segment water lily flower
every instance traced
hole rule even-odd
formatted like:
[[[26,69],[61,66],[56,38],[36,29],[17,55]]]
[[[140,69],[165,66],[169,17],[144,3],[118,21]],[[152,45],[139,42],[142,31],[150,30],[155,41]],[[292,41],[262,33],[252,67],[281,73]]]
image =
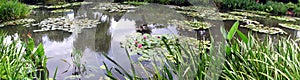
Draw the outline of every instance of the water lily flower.
[[[139,42],[135,40],[134,43],[137,44]]]
[[[142,48],[142,44],[138,44],[138,46],[137,44],[138,48]]]
[[[142,38],[147,39],[147,36],[146,35]]]

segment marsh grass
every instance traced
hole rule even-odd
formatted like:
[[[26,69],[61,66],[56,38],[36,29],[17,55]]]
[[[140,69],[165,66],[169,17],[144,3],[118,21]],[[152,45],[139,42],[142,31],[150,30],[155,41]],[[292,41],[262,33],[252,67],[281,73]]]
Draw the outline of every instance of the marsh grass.
[[[19,18],[23,18],[27,16],[31,13],[31,8],[29,7],[25,4],[21,3],[17,0],[0,0],[0,24],[3,21],[7,21],[17,19]]]
[[[106,75],[112,79],[122,79],[125,77],[125,79],[136,80],[138,79],[171,80],[177,79],[182,80],[186,80],[219,79],[225,79],[242,80],[246,79],[261,80],[292,80],[300,78],[300,67],[299,57],[300,50],[298,42],[295,41],[289,38],[285,38],[283,37],[275,40],[270,37],[260,40],[254,36],[250,35],[245,35],[237,29],[239,24],[237,21],[230,30],[229,33],[221,27],[221,31],[227,43],[222,45],[225,48],[216,48],[216,49],[211,46],[210,52],[205,54],[195,55],[196,52],[191,48],[185,44],[177,44],[175,51],[173,50],[169,50],[171,46],[166,45],[169,54],[176,56],[174,58],[175,62],[167,60],[167,56],[162,56],[166,58],[157,58],[157,56],[153,56],[154,60],[151,62],[152,68],[146,67],[140,62],[132,62],[131,57],[127,54],[130,61],[131,65],[138,64],[144,69],[141,71],[136,71],[134,66],[130,66],[132,67],[131,71],[127,71],[115,61],[106,55],[104,56],[118,67],[110,68],[104,63],[107,73]],[[221,65],[221,73],[213,72],[208,68],[217,63]],[[216,50],[220,50],[219,54],[225,55],[223,57],[219,57],[219,63],[215,62],[217,57],[213,55]],[[140,72],[145,72],[147,77],[142,77],[136,74]],[[117,77],[115,76],[121,74],[123,78]],[[162,39],[165,43],[168,40],[164,38]],[[226,51],[226,53],[220,53],[221,51]],[[211,44],[215,44],[214,43],[213,39]],[[233,35],[238,34],[235,36]]]
[[[1,32],[0,33],[0,48],[1,52],[0,57],[0,79],[9,80],[29,79],[47,79],[48,77],[48,72],[46,68],[46,63],[47,59],[44,53],[44,49],[42,45],[41,44],[36,47],[32,38],[29,38],[28,43],[22,42],[19,38],[17,34],[12,36],[7,36],[5,33]]]

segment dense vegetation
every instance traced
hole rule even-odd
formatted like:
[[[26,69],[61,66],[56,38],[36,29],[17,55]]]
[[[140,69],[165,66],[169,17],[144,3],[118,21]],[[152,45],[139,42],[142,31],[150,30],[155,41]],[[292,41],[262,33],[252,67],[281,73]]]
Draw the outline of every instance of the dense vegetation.
[[[3,80],[11,80],[30,79],[28,80],[35,79],[44,79],[48,77],[48,72],[46,68],[47,57],[46,56],[44,52],[44,49],[42,44],[39,44],[36,48],[32,38],[29,38],[27,43],[24,42],[20,40],[20,38],[17,34],[10,36],[9,36],[2,32],[0,32],[0,48],[1,52],[0,57],[0,79]]]
[[[280,2],[274,1],[268,1],[264,4],[255,2],[255,0],[215,0],[216,4],[222,9],[240,9],[253,10],[264,11],[272,13],[276,15],[285,15],[288,10],[288,9],[292,9],[297,14],[295,15],[300,16],[300,3],[296,4],[291,2],[287,3]]]
[[[253,10],[264,11],[272,13],[275,15],[285,15],[288,10],[290,9],[296,13],[296,16],[300,16],[300,5],[299,1],[291,0],[287,0],[283,1],[279,0],[258,0],[261,2],[257,3],[256,0],[138,0],[134,1],[130,0],[116,0],[116,2],[120,2],[129,1],[133,4],[136,4],[133,2],[142,2],[155,3],[166,4],[185,5],[201,5],[212,4],[213,2],[221,9],[238,9]]]
[[[298,73],[300,69],[297,67],[300,65],[299,60],[299,55],[300,49],[295,41],[291,39],[287,38],[281,38],[278,40],[274,40],[270,38],[272,37],[267,37],[263,40],[259,40],[253,36],[249,35],[247,36],[242,33],[238,30],[238,23],[237,21],[228,33],[223,29],[221,30],[228,44],[223,44],[223,46],[215,49],[211,46],[210,53],[206,53],[198,55],[194,54],[196,53],[193,48],[184,46],[186,44],[177,44],[177,48],[170,50],[170,46],[166,45],[165,47],[169,50],[169,55],[177,56],[172,60],[168,59],[167,55],[165,55],[165,59],[158,59],[158,57],[152,58],[156,60],[149,64],[153,67],[152,68],[146,67],[141,63],[132,62],[128,53],[128,57],[132,63],[131,62],[132,71],[127,71],[123,69],[119,64],[109,57],[107,55],[106,57],[119,67],[117,68],[110,68],[105,65],[107,71],[106,75],[112,79],[123,79],[123,78],[132,80],[139,79],[148,79],[163,80],[167,79],[171,80],[175,79],[184,80],[189,80],[193,79],[197,80],[208,79],[234,79],[238,80],[249,79],[256,79],[260,80],[273,79],[279,80],[286,79],[296,79],[300,78]],[[148,77],[141,77],[140,72],[136,72],[138,67],[132,65],[136,65],[136,64],[140,65]],[[163,36],[162,42],[169,42]],[[236,32],[241,39],[241,40],[234,36]],[[114,77],[119,74],[125,77]]]
[[[1,4],[0,2],[0,24],[2,21],[15,20],[13,19],[23,18],[27,16],[31,13],[31,8],[30,8],[25,4],[18,2],[18,0],[0,0]]]

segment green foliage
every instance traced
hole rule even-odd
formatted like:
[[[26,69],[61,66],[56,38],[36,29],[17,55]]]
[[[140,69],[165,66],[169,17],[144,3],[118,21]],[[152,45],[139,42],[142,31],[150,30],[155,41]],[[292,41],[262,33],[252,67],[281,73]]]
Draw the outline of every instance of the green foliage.
[[[18,0],[0,0],[1,4],[0,2],[0,22],[5,21],[12,20],[20,18],[23,18],[27,16],[31,13],[31,8],[29,7],[25,4],[18,2]]]
[[[213,52],[214,46],[211,46],[210,53],[203,53],[199,55],[195,55],[196,52],[191,48],[184,46],[186,44],[177,44],[172,51],[168,45],[169,44],[165,44],[168,49],[169,53],[174,53],[174,55],[178,56],[174,58],[175,62],[169,60],[166,56],[162,59],[151,61],[152,68],[145,67],[142,63],[138,63],[144,70],[145,73],[148,73],[147,77],[141,78],[140,76],[136,75],[135,70],[132,70],[134,75],[131,75],[115,61],[110,58],[106,55],[104,56],[107,58],[119,67],[115,68],[110,68],[105,65],[107,72],[107,76],[114,80],[119,79],[113,76],[118,75],[112,70],[116,70],[119,74],[123,75],[125,79],[135,80],[140,79],[170,80],[174,79],[185,80],[191,80],[216,79],[228,79],[241,80],[245,79],[262,80],[274,79],[277,80],[292,80],[300,78],[300,68],[298,68],[300,57],[299,55],[300,51],[299,44],[293,40],[288,38],[281,38],[278,40],[274,40],[270,37],[266,37],[265,39],[261,40],[257,39],[253,36],[249,35],[247,36],[238,30],[238,22],[233,26],[227,35],[226,31],[221,27],[221,31],[225,36],[227,43],[225,48],[219,48],[220,51],[227,50],[224,58],[220,57],[216,58]],[[208,69],[212,67],[208,65],[215,65],[220,63],[221,69],[220,68],[221,73],[217,73]],[[168,42],[168,38],[162,37],[162,41],[166,43]],[[130,61],[131,65],[138,64],[132,62],[129,54],[127,54]],[[223,64],[219,62],[215,59],[220,59],[225,61]],[[242,41],[234,36],[236,32]],[[221,76],[213,77],[209,75],[219,75]],[[153,59],[158,59],[155,55]],[[213,39],[211,45],[214,45]],[[122,72],[119,70],[121,68]]]
[[[233,9],[237,9],[238,8],[243,9],[250,8],[254,6],[256,6],[256,4],[254,0],[216,0],[216,2],[221,3],[222,8]]]
[[[277,2],[269,1],[264,5],[267,6],[270,8],[272,8],[272,10],[267,11],[274,14],[285,14],[288,10],[289,9],[288,5],[281,2]]]
[[[266,11],[276,15],[283,15],[287,13],[285,12],[287,12],[289,8],[293,8],[295,12],[299,14],[299,10],[300,6],[298,3],[298,5],[293,3],[286,3],[288,4],[280,2],[269,1],[265,4],[259,4],[254,1],[256,0],[215,0],[215,2],[221,4],[220,8],[227,9],[240,9],[253,10]]]
[[[17,34],[12,36],[7,36],[5,33],[1,32],[0,33],[0,48],[1,52],[0,57],[1,57],[0,62],[0,79],[8,80],[12,80],[29,79],[29,80],[34,79],[38,79],[47,78],[48,74],[48,72],[46,68],[46,63],[47,59],[45,54],[44,53],[44,49],[42,45],[41,44],[37,47],[35,49],[34,44],[34,40],[33,42],[32,38],[29,38],[28,43],[21,42]]]
[[[238,29],[239,23],[239,21],[235,22],[234,24],[228,33],[227,38],[225,39],[231,40]]]

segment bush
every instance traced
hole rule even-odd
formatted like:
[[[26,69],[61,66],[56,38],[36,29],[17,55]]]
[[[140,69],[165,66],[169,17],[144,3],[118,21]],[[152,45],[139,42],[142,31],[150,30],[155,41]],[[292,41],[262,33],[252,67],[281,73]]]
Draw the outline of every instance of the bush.
[[[278,2],[268,1],[267,4],[264,5],[267,6],[273,9],[274,10],[267,11],[272,13],[275,14],[285,14],[288,10],[289,9],[288,5],[281,2]]]
[[[215,2],[220,4],[222,5],[217,7],[220,7],[222,9],[240,9],[253,10],[266,11],[272,13],[276,15],[282,15],[287,14],[285,13],[289,10],[287,9],[294,9],[295,12],[299,14],[300,3],[296,4],[289,2],[291,3],[287,3],[279,2],[269,1],[265,4],[259,4],[254,1],[256,0],[215,0]]]
[[[12,20],[20,18],[23,18],[27,16],[31,13],[31,8],[30,8],[25,4],[21,3],[16,0],[0,0],[0,22],[5,21]]]

